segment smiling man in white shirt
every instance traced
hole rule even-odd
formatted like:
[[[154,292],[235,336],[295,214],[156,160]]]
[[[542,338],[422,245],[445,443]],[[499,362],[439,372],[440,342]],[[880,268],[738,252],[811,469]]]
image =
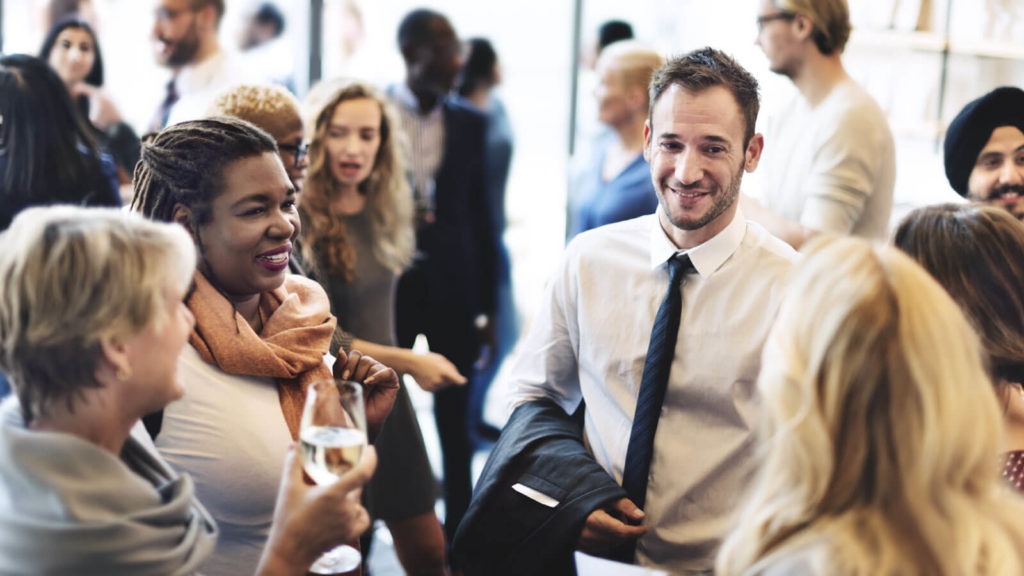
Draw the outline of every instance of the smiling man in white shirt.
[[[655,214],[602,227],[577,236],[569,245],[512,371],[514,405],[550,398],[571,414],[585,401],[584,442],[596,461],[618,482],[623,480],[638,401],[655,319],[669,283],[669,261],[684,254],[694,265],[681,282],[681,319],[657,421],[650,463],[642,495],[643,511],[629,497],[613,501],[589,514],[577,547],[593,554],[610,556],[636,541],[635,562],[677,573],[710,573],[716,552],[752,468],[758,397],[755,385],[760,366],[760,352],[780,300],[784,277],[797,255],[789,246],[744,218],[737,208],[742,174],[756,169],[763,146],[763,136],[753,133],[759,106],[757,81],[726,54],[707,48],[671,60],[655,74],[650,90],[650,114],[644,130],[645,150],[659,204]]]

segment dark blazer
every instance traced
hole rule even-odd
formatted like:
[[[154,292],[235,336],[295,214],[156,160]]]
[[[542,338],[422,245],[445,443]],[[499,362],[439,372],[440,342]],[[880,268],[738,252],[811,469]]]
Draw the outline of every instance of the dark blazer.
[[[552,400],[540,399],[518,406],[506,425],[481,474],[470,506],[456,534],[453,546],[454,564],[463,568],[465,575],[558,575],[575,574],[573,555],[576,543],[589,514],[603,505],[626,496],[625,492],[607,472],[596,462],[583,445],[581,420],[568,415]],[[517,482],[559,501],[555,507],[548,507],[512,489]]]
[[[495,308],[497,249],[491,216],[491,200],[486,188],[485,169],[485,142],[486,118],[480,113],[454,98],[447,98],[443,104],[445,127],[445,152],[435,177],[435,221],[417,229],[417,246],[423,260],[417,263],[426,275],[428,304],[451,310],[469,311],[474,318],[477,314],[491,314]]]

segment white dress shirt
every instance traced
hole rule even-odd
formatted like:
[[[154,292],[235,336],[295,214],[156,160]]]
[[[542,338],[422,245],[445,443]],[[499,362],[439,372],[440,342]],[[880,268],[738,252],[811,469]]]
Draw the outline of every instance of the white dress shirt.
[[[682,319],[667,390],[655,439],[645,509],[648,532],[637,545],[637,562],[679,573],[711,571],[714,557],[751,470],[758,399],[755,386],[762,347],[781,300],[784,277],[797,255],[790,247],[738,213],[730,224],[714,238],[687,251],[697,271],[684,277]],[[620,483],[652,325],[668,285],[667,260],[679,250],[665,234],[654,214],[598,228],[573,238],[512,368],[513,405],[547,396],[571,413],[582,399],[586,401],[585,440],[594,458]]]
[[[396,105],[405,136],[403,140],[405,156],[409,164],[417,210],[421,214],[433,212],[435,207],[435,177],[443,160],[445,148],[445,129],[443,109],[443,100],[439,100],[436,106],[424,115],[420,112],[419,101],[406,83],[400,83],[391,87],[389,94]]]
[[[250,73],[239,55],[220,49],[201,62],[183,67],[174,78],[175,88],[179,95],[179,99],[172,107],[168,117],[167,126],[181,122],[205,118],[209,106],[220,93],[234,86],[245,83],[256,83],[265,81],[263,77]]]

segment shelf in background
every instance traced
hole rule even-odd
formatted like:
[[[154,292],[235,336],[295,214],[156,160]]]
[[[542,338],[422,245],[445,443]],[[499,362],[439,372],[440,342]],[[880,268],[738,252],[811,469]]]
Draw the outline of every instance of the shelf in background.
[[[905,138],[924,141],[933,141],[941,138],[945,131],[945,125],[937,121],[902,121],[890,116],[889,121],[893,133]]]
[[[943,52],[948,46],[950,54],[991,58],[1017,60],[1024,60],[1024,44],[1014,44],[996,41],[978,40],[948,40],[941,34],[932,32],[892,30],[862,29],[858,28],[853,31],[850,40],[851,48],[863,50],[886,50],[895,49],[928,52]]]
[[[963,55],[1003,59],[1020,60],[1024,59],[1024,45],[982,40],[974,41],[964,41],[950,40],[950,54]]]
[[[943,35],[932,32],[920,31],[889,30],[867,29],[855,28],[852,33],[850,39],[850,45],[856,49],[897,49],[930,52],[943,52],[947,45],[946,39]]]

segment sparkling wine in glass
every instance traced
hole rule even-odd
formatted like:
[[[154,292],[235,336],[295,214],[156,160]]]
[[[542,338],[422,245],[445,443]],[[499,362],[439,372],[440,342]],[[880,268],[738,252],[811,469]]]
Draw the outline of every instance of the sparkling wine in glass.
[[[365,412],[361,385],[355,382],[343,380],[323,380],[311,384],[307,390],[306,399],[301,425],[300,438],[304,471],[318,485],[331,484],[357,464],[367,443]],[[360,552],[349,545],[341,545],[323,554],[309,570],[315,574],[332,574],[354,570],[362,561]]]

